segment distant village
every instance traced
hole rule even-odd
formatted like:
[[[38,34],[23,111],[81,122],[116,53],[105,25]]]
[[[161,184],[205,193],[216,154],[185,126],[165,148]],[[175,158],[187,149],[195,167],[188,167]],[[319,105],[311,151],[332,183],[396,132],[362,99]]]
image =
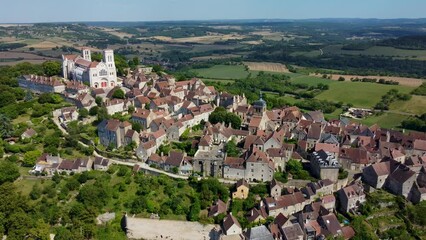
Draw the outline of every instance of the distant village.
[[[113,119],[103,120],[97,127],[99,143],[107,149],[115,149],[136,143],[134,155],[141,162],[134,166],[134,171],[142,171],[142,165],[180,176],[213,177],[234,182],[235,190],[232,194],[232,199],[246,199],[253,183],[268,182],[270,191],[269,196],[259,200],[259,204],[247,214],[248,223],[261,222],[269,218],[274,220],[267,226],[263,225],[243,230],[237,219],[229,211],[229,204],[219,200],[209,208],[209,216],[226,215],[222,224],[222,239],[324,239],[332,237],[352,238],[355,234],[354,230],[337,219],[336,211],[356,213],[358,208],[366,201],[366,193],[382,189],[416,203],[426,199],[426,133],[416,132],[405,133],[394,130],[382,128],[378,125],[368,126],[353,122],[346,118],[326,120],[320,111],[305,112],[294,106],[269,110],[261,94],[256,102],[249,103],[246,97],[218,91],[213,87],[207,86],[198,78],[178,82],[172,75],[154,73],[150,67],[140,67],[121,78],[116,75],[113,50],[104,50],[104,58],[100,63],[91,61],[90,50],[85,48],[82,56],[63,55],[63,77],[47,77],[31,75],[21,76],[18,80],[19,86],[35,93],[58,93],[75,106],[55,110],[53,116],[65,130],[68,123],[78,119],[78,109],[84,108],[89,110],[97,105],[96,100],[100,98],[109,115],[126,114],[132,109],[130,122]],[[52,175],[56,172],[70,174],[93,170],[106,171],[113,162],[107,157],[98,156],[86,159],[64,159],[60,156],[44,154],[37,161],[31,173]],[[315,181],[301,186],[290,186],[275,179],[275,173],[284,171],[289,160],[296,160],[306,166]],[[195,126],[202,126],[201,138],[192,141],[192,147],[197,150],[194,154],[173,150],[166,154],[160,151],[161,147],[172,142],[179,142],[180,137]],[[242,119],[241,128],[235,129],[223,122],[214,124],[209,122],[209,117],[220,106]],[[233,140],[241,151],[239,156],[227,156],[226,147]],[[125,99],[113,98],[114,92],[120,88],[125,94]],[[29,139],[36,134],[31,128],[20,137]],[[132,128],[131,122],[138,122],[142,127],[140,133]],[[354,115],[364,115],[355,111]],[[342,178],[342,171],[347,172]]]

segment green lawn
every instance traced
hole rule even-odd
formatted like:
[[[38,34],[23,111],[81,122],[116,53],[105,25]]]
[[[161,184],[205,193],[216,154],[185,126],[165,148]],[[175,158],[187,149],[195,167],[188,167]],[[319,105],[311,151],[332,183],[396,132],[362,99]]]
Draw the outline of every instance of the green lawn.
[[[239,79],[247,77],[249,73],[248,73],[243,65],[215,65],[215,66],[208,68],[196,69],[192,69],[197,73],[200,78],[215,79]]]
[[[378,124],[380,126],[384,128],[393,129],[400,127],[400,123],[404,120],[408,118],[408,116],[398,114],[388,113],[384,113],[384,114],[377,116],[372,116],[365,119],[358,121],[366,125],[370,126],[374,124]],[[359,120],[354,120],[357,121]]]
[[[389,90],[393,89],[397,89],[400,93],[410,93],[413,89],[412,87],[387,85],[371,83],[355,82],[345,82],[335,81],[329,80],[328,86],[329,84],[330,89],[323,92],[316,97],[316,98],[324,100],[328,100],[338,102],[350,103],[357,107],[365,107],[370,108],[380,101],[382,96],[386,94]]]
[[[426,96],[422,96],[414,95],[411,97],[413,98],[408,101],[397,101],[391,104],[390,107],[391,110],[400,111],[420,115],[424,113],[426,113]]]

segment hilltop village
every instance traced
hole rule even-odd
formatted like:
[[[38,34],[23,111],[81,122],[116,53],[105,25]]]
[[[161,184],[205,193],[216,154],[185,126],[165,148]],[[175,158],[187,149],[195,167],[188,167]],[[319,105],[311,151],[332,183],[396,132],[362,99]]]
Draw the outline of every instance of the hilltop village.
[[[394,195],[402,196],[413,203],[418,203],[426,199],[426,133],[418,132],[405,133],[376,125],[368,126],[343,118],[326,120],[322,111],[305,112],[293,105],[278,109],[269,109],[260,92],[258,101],[248,102],[246,96],[220,92],[196,78],[180,81],[173,76],[162,72],[155,72],[152,67],[138,67],[123,77],[117,77],[113,50],[104,50],[102,62],[92,61],[90,49],[84,48],[82,52],[83,56],[63,55],[63,76],[53,77],[25,75],[18,78],[19,86],[36,94],[57,93],[73,106],[53,110],[53,121],[66,133],[71,122],[78,121],[85,124],[94,122],[100,111],[104,111],[105,118],[97,123],[97,139],[88,139],[80,144],[95,146],[94,156],[83,159],[69,159],[45,153],[37,161],[30,174],[52,176],[56,173],[71,174],[94,170],[105,171],[113,164],[132,166],[134,172],[164,174],[176,178],[216,178],[235,187],[227,203],[219,199],[208,208],[208,216],[214,218],[221,216],[219,239],[327,239],[332,238],[351,239],[355,234],[354,229],[339,218],[339,214],[357,214],[367,200],[366,194],[384,190]],[[240,219],[233,215],[230,207],[233,201],[247,199],[252,188],[261,183],[268,183],[268,192],[262,196],[256,195],[256,204],[244,217],[246,222],[243,227]],[[29,127],[20,138],[30,139],[39,133]],[[82,116],[82,112],[96,113]]]

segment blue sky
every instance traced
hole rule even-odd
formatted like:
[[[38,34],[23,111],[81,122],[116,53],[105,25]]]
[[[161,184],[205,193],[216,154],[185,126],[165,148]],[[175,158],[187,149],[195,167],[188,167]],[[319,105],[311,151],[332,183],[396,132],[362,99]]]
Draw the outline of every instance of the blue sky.
[[[69,21],[148,21],[171,20],[203,20],[226,19],[295,19],[318,18],[421,18],[426,17],[426,0],[420,0],[73,0],[69,1],[59,0],[0,0],[0,23],[48,22]]]

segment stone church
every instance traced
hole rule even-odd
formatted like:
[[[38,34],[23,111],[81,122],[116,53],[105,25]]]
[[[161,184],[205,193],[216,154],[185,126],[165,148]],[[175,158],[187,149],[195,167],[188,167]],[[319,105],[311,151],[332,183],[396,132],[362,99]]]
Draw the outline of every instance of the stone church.
[[[80,81],[87,84],[93,88],[114,88],[117,84],[117,76],[116,69],[114,61],[114,54],[113,50],[108,49],[103,51],[103,58],[101,62],[92,61],[90,49],[86,48],[82,49],[83,56],[75,55],[62,55],[63,63],[62,62],[63,73],[63,77],[67,79],[73,80]]]

